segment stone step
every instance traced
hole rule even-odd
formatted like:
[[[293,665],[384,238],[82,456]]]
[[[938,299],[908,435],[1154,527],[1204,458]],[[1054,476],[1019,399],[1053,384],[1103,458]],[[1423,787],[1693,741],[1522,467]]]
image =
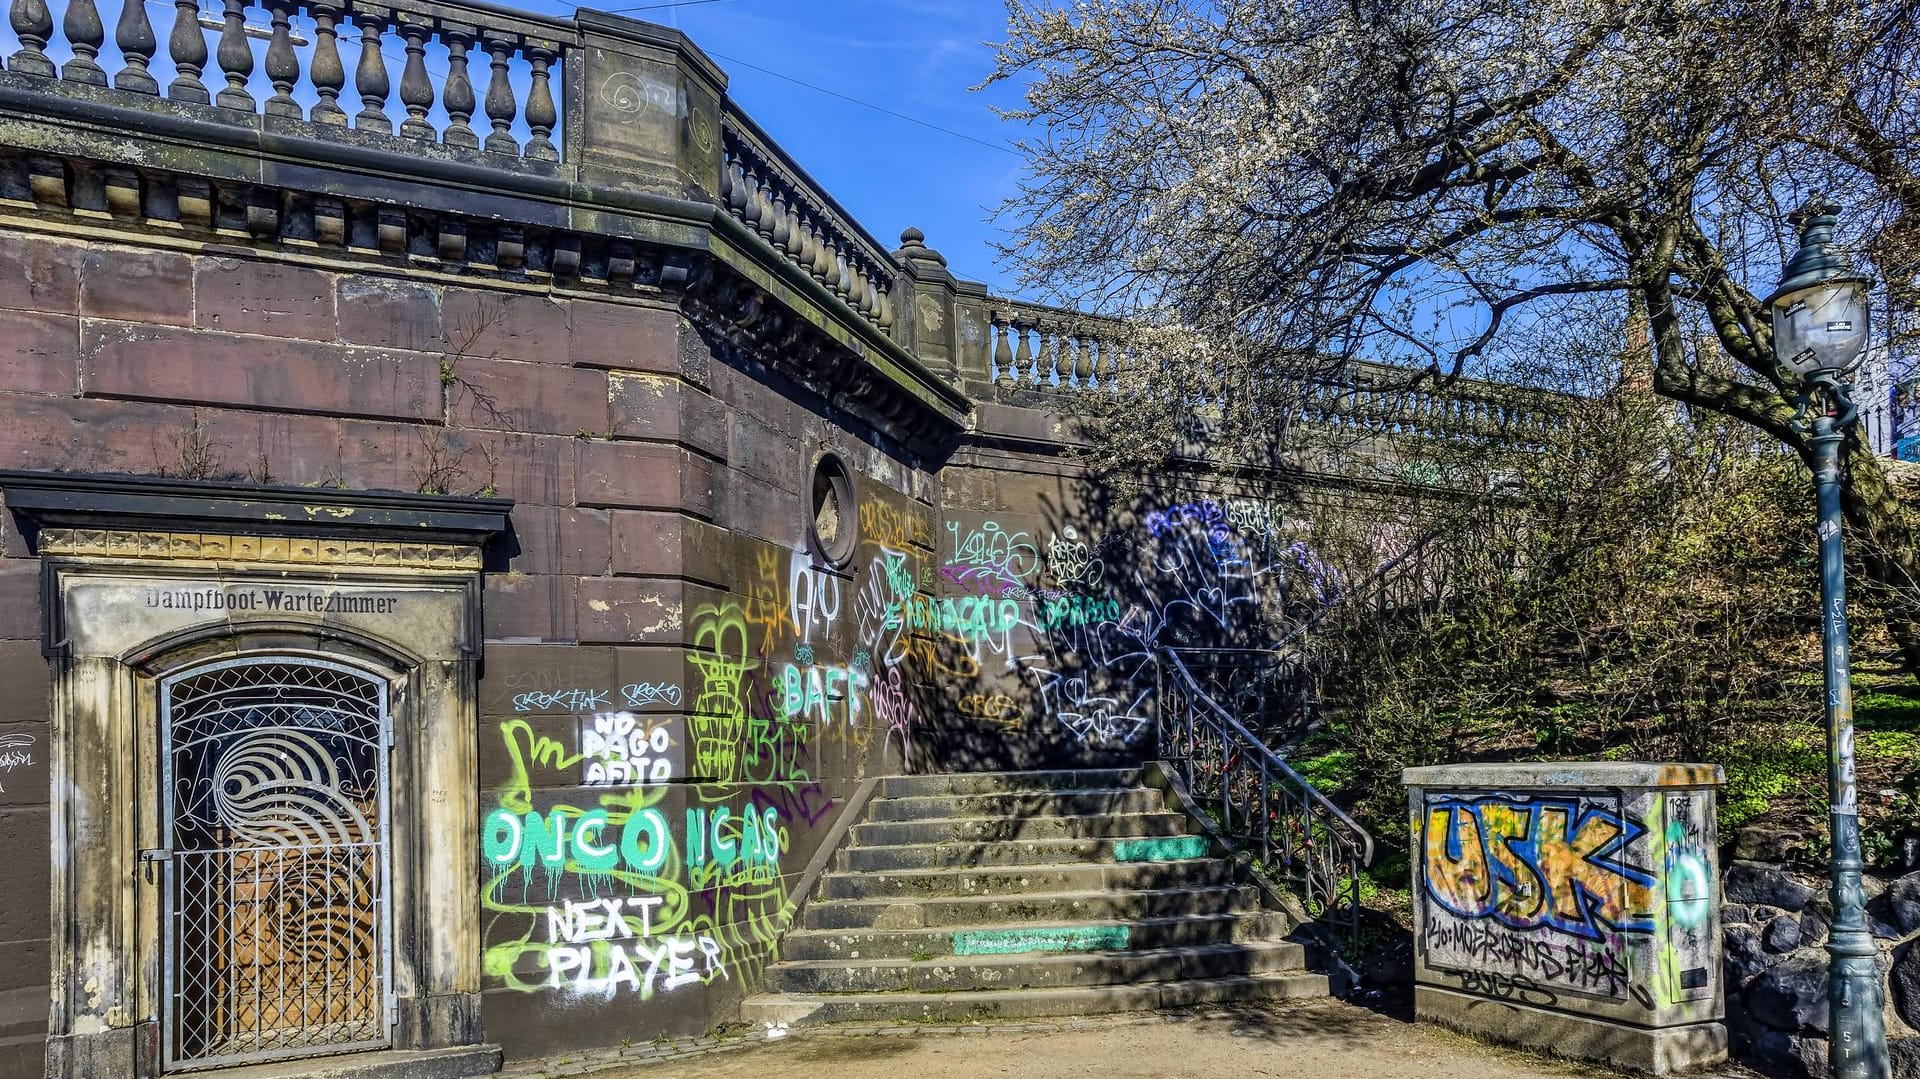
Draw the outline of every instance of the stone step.
[[[809,903],[802,916],[802,927],[810,929],[901,929],[1014,923],[1112,921],[1194,914],[1244,913],[1256,908],[1256,891],[1243,885],[1108,892],[1096,891],[908,899],[842,899]]]
[[[879,799],[869,804],[868,821],[899,821],[963,817],[1013,817],[1086,816],[1167,811],[1163,793],[1146,787],[1118,787],[1065,791],[1014,791],[974,794],[947,794]]]
[[[811,994],[759,994],[742,1003],[742,1018],[753,1025],[769,1022],[810,1025],[838,1022],[900,1021],[958,1023],[980,1019],[1092,1014],[1154,1010],[1233,1001],[1326,996],[1329,988],[1325,975],[1290,971],[1159,983],[939,993]]]
[[[1091,951],[1041,955],[1025,954],[957,956],[919,961],[909,958],[780,962],[767,969],[767,987],[781,993],[837,993],[944,992],[1132,984],[1303,970],[1304,948],[1283,940],[1130,951]]]
[[[1227,884],[1231,879],[1231,865],[1222,859],[1200,859],[1119,864],[1067,864],[977,868],[936,868],[885,872],[829,873],[822,878],[815,896],[825,900],[1006,895],[1027,893],[1169,888]]]
[[[1191,825],[1182,813],[1154,812],[1090,817],[956,817],[902,821],[870,821],[853,826],[853,843],[858,846],[884,846],[1035,839],[1117,838],[1188,835]]]
[[[1025,926],[984,925],[902,930],[796,930],[782,940],[781,957],[789,961],[906,958],[914,956],[948,956],[964,951],[999,948],[1011,953],[1086,950],[1123,943],[1126,948],[1153,949],[1273,939],[1284,936],[1292,927],[1283,913],[1272,911],[1163,917],[1137,920]]]
[[[884,798],[979,794],[1009,791],[1048,790],[1071,790],[1091,788],[1137,786],[1143,774],[1139,769],[1090,769],[1070,771],[1033,771],[986,773],[961,773],[934,775],[888,777],[882,780],[878,794]]]
[[[1017,840],[993,842],[956,842],[864,847],[844,847],[836,853],[834,869],[843,872],[865,872],[913,869],[1055,864],[1066,862],[1087,863],[1108,863],[1115,860],[1111,839],[1059,839],[1055,840]]]

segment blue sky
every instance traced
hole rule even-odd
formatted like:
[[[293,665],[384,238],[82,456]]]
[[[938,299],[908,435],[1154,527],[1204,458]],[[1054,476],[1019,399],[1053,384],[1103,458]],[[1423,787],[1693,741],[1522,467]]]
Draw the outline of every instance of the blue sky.
[[[996,265],[991,243],[998,233],[986,220],[991,207],[1013,192],[1023,161],[1007,150],[1020,129],[994,115],[991,105],[1018,105],[1017,89],[1001,86],[980,94],[968,91],[992,70],[991,42],[1003,36],[1006,12],[1000,0],[713,0],[703,3],[628,12],[633,17],[681,28],[728,72],[732,97],[880,241],[892,247],[905,227],[919,227],[959,276],[985,281],[999,294],[1011,292],[1011,282]],[[800,80],[992,144],[982,145],[808,89],[786,79]]]

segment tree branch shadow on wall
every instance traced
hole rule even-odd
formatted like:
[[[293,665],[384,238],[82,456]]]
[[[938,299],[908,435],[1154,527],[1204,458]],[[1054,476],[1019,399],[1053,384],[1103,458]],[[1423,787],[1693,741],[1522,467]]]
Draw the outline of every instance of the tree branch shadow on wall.
[[[1158,656],[1174,648],[1208,691],[1256,730],[1280,738],[1304,713],[1306,684],[1295,658],[1272,651],[1289,626],[1328,600],[1342,576],[1319,559],[1309,542],[1297,491],[1289,484],[1258,485],[1206,475],[1176,476],[1123,487],[1095,476],[1063,480],[1058,494],[1040,496],[1035,514],[949,515],[937,554],[943,595],[1019,613],[1003,647],[988,648],[949,633],[939,640],[935,676],[917,681],[927,714],[940,718],[922,737],[924,755],[942,771],[1132,767],[1155,757],[1156,716],[1167,673]]]

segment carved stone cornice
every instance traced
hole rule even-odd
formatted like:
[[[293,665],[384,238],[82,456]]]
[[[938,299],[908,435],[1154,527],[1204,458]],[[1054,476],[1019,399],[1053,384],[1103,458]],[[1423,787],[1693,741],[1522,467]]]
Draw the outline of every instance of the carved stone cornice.
[[[0,495],[35,552],[147,558],[220,558],[297,564],[366,557],[370,564],[415,565],[431,568],[480,568],[459,552],[477,552],[510,529],[511,500],[244,484],[99,474],[0,471]]]
[[[430,544],[315,537],[60,528],[50,528],[40,531],[36,549],[43,556],[190,561],[240,562],[307,567],[360,567],[460,571],[478,571],[483,564],[479,548],[468,545]]]

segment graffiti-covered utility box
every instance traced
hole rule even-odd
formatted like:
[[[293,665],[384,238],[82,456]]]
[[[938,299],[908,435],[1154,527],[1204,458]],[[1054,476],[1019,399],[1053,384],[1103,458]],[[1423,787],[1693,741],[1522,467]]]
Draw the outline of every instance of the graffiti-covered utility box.
[[[1721,770],[1709,764],[1561,763],[1440,766],[1408,769],[1414,900],[1416,1015],[1466,1033],[1656,1074],[1722,1061],[1725,1057],[1714,805]]]

